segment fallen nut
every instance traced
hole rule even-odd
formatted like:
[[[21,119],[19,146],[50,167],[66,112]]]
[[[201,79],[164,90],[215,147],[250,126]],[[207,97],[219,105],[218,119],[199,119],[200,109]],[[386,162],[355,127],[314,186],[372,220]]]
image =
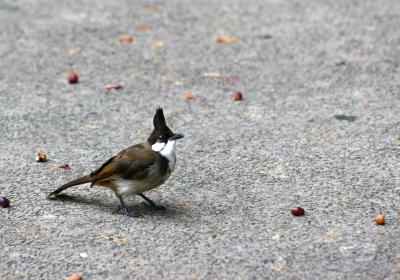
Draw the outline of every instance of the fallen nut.
[[[377,215],[375,219],[376,223],[376,224],[381,225],[385,224],[385,219],[383,215]]]
[[[294,216],[301,216],[305,214],[305,212],[303,208],[299,207],[292,207],[291,210],[291,214]]]
[[[64,278],[66,279],[64,280],[81,280],[82,278],[80,274],[73,274]]]
[[[119,42],[123,44],[129,44],[133,42],[133,38],[132,36],[127,34],[122,34],[124,35],[120,35],[118,38]]]
[[[5,197],[0,197],[0,206],[3,208],[8,208],[10,204],[9,205],[9,200]]]
[[[153,49],[158,49],[163,48],[165,43],[162,41],[158,41],[154,43],[151,45],[152,50]]]
[[[70,84],[74,84],[78,83],[79,79],[79,78],[76,72],[74,71],[70,72],[70,73],[68,77],[68,81]]]
[[[191,92],[187,92],[183,94],[183,98],[187,100],[191,100],[195,99],[195,97],[193,93]]]
[[[45,162],[47,160],[47,156],[45,152],[42,150],[37,150],[35,154],[35,160],[38,162]]]
[[[236,42],[238,40],[235,37],[231,36],[224,35],[222,36],[218,36],[216,39],[216,43],[221,44],[231,44]]]
[[[222,78],[223,76],[223,74],[219,72],[207,72],[203,73],[204,78],[205,77],[218,78]]]
[[[121,84],[115,83],[109,83],[111,84],[107,84],[106,87],[107,90],[117,89],[121,89],[123,86]]]
[[[239,91],[237,91],[232,94],[232,99],[235,101],[241,101],[243,98],[242,93]]]

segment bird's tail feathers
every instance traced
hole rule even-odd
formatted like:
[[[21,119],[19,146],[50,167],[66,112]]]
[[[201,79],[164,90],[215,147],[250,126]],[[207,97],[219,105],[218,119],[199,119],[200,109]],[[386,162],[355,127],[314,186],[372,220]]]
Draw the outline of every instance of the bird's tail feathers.
[[[73,186],[74,186],[86,183],[92,182],[93,178],[91,175],[87,175],[69,182],[63,185],[48,195],[48,198],[51,198],[55,197],[61,192]]]

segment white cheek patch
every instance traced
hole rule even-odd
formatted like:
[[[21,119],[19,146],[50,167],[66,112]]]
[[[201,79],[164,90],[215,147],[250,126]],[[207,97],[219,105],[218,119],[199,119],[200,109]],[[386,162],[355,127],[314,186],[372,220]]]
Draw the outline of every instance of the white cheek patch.
[[[160,152],[165,147],[165,143],[160,143],[158,142],[152,145],[152,150],[156,152]]]

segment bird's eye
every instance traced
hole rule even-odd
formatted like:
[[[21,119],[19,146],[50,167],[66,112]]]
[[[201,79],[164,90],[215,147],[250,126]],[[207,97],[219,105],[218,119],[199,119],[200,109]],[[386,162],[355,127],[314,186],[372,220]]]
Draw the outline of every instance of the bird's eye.
[[[164,141],[165,140],[165,136],[164,135],[160,135],[158,138],[159,141]]]

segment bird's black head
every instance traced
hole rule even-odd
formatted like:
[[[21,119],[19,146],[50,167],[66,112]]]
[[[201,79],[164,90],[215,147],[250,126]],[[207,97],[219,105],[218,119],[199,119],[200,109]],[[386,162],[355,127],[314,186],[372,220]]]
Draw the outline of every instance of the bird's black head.
[[[156,111],[153,121],[154,128],[152,132],[147,140],[151,145],[155,144],[156,142],[160,142],[167,143],[169,139],[170,140],[176,140],[184,137],[183,136],[182,134],[177,134],[173,133],[166,123],[162,108],[158,108]]]

